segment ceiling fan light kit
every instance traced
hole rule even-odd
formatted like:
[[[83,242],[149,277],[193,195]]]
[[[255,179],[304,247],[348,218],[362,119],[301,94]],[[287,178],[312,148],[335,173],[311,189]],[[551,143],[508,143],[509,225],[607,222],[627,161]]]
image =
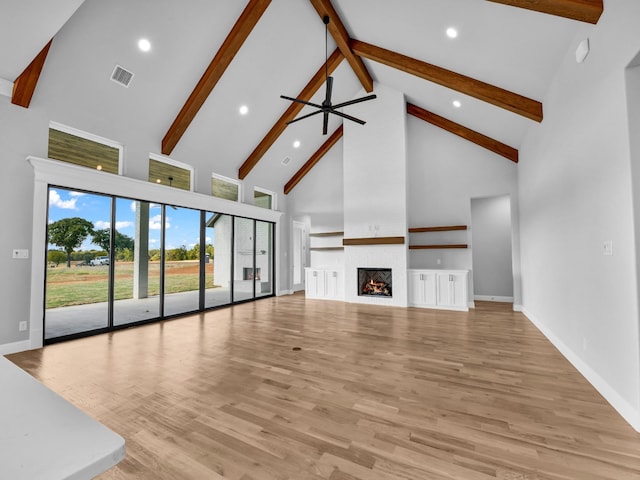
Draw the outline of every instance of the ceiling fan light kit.
[[[339,111],[338,109],[354,104],[377,98],[375,94],[340,103],[332,106],[331,100],[333,81],[333,77],[328,75],[328,56],[327,49],[329,16],[324,16],[323,21],[325,25],[325,83],[326,85],[325,98],[321,105],[297,98],[281,95],[281,98],[316,108],[317,110],[313,112],[294,119],[287,122],[287,125],[310,117],[323,112],[323,135],[327,135],[329,113],[363,125],[367,122]]]

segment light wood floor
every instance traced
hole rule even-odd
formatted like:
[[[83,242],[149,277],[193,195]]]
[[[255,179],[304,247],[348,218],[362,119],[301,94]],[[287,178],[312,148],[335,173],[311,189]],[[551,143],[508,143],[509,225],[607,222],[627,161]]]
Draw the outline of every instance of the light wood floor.
[[[279,479],[380,480],[453,479],[457,480],[640,479],[640,438],[523,316],[510,310],[510,305],[479,303],[474,312],[466,313],[365,306],[306,299],[301,295],[263,300],[227,309],[47,347],[8,357],[34,376],[126,439],[127,458],[100,479]]]

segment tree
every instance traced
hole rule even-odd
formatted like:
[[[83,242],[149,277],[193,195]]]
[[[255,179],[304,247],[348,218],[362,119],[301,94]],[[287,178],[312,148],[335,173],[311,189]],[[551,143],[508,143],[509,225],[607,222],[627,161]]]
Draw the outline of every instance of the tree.
[[[110,237],[111,231],[110,227],[105,229],[97,230],[92,233],[92,243],[98,246],[109,254],[110,252]],[[134,240],[130,237],[115,230],[115,242],[116,252],[122,250],[127,249],[134,250]]]
[[[57,265],[67,260],[67,256],[64,251],[58,250],[49,250],[47,254],[47,258],[49,262],[54,263]]]
[[[67,255],[67,268],[70,268],[71,259],[71,255],[75,248],[79,248],[86,238],[94,232],[92,223],[80,217],[73,217],[59,220],[48,225],[48,239],[49,243],[57,246],[63,249]]]

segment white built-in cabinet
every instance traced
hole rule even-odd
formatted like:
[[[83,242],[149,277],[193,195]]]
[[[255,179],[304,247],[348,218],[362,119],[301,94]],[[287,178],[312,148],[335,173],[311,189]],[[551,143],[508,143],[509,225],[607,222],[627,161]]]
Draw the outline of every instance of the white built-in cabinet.
[[[324,267],[317,267],[305,268],[305,290],[306,298],[326,299],[337,300],[344,300],[344,270],[339,266],[328,266]]]
[[[409,269],[408,274],[409,297],[408,302],[409,306],[428,308],[468,311],[468,270],[443,270]]]

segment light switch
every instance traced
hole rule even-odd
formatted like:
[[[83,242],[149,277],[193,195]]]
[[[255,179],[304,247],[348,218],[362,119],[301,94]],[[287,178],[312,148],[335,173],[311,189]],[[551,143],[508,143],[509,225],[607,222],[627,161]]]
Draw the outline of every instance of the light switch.
[[[12,252],[12,258],[15,259],[28,259],[29,257],[29,250],[27,249],[13,249]]]
[[[614,255],[613,254],[613,245],[612,240],[606,240],[608,241],[604,241],[603,248],[603,255],[608,256]]]

